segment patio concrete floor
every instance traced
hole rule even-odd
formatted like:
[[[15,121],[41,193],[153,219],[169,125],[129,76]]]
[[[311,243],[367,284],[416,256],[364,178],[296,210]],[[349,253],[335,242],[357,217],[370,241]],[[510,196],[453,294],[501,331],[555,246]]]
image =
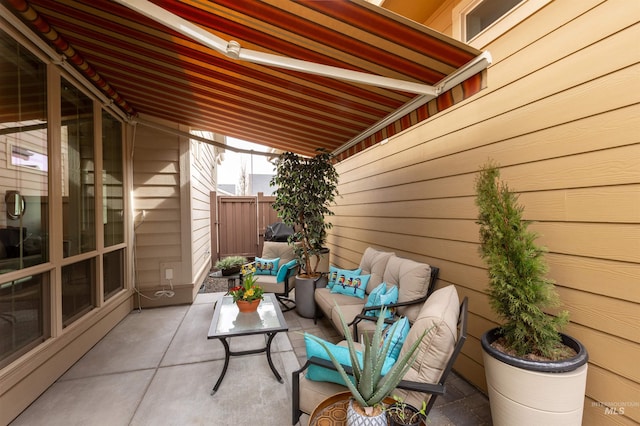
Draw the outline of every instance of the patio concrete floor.
[[[291,373],[306,359],[302,331],[307,331],[335,342],[339,339],[336,332],[324,319],[314,325],[313,320],[299,317],[294,310],[284,313],[290,332],[277,334],[272,346],[273,363],[284,379],[284,384],[278,383],[269,368],[264,353],[231,358],[228,370],[218,392],[212,397],[210,392],[222,369],[224,352],[220,342],[206,338],[212,315],[214,301],[224,293],[200,293],[193,305],[151,309],[135,310],[60,378],[13,422],[11,426],[28,425],[228,425],[283,426],[291,424]],[[429,426],[451,425],[460,426],[492,425],[487,397],[454,373],[447,381],[447,395],[439,397],[429,417]],[[264,346],[263,335],[231,339],[231,350],[244,350]],[[307,426],[308,416],[302,415],[300,426]]]

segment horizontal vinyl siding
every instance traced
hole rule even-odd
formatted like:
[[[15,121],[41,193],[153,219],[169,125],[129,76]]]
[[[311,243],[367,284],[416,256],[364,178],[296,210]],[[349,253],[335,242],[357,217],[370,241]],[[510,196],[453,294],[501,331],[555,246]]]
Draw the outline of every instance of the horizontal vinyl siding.
[[[626,408],[624,417],[604,416],[602,407],[591,406],[592,402],[635,402],[640,394],[640,375],[636,361],[640,355],[640,156],[640,66],[638,2],[612,1],[553,2],[485,48],[493,54],[494,62],[488,71],[488,88],[472,98],[437,115],[380,145],[373,147],[338,164],[340,191],[329,237],[333,263],[347,268],[357,265],[366,246],[373,246],[440,267],[439,287],[454,283],[461,297],[470,296],[469,337],[455,369],[477,386],[486,390],[479,338],[499,321],[488,305],[486,267],[479,257],[474,186],[477,169],[491,157],[502,165],[502,177],[519,196],[527,219],[535,221],[531,228],[540,234],[539,243],[549,248],[550,277],[557,281],[559,294],[572,320],[566,331],[581,340],[590,352],[590,368],[586,395],[584,425],[640,423],[640,407]]]
[[[136,286],[142,291],[152,292],[160,288],[160,262],[178,262],[182,260],[180,199],[180,168],[179,155],[180,145],[178,137],[154,130],[145,126],[137,126],[133,158],[133,176],[134,198]],[[174,271],[175,277],[179,276],[178,271]]]
[[[199,281],[203,272],[209,272],[211,261],[211,217],[210,194],[215,188],[215,159],[216,151],[214,146],[199,142],[191,142],[192,151],[191,156],[192,160],[191,169],[191,220],[192,234],[191,238],[192,254],[192,277],[195,287],[199,288]],[[199,145],[198,149],[194,149],[195,145]]]

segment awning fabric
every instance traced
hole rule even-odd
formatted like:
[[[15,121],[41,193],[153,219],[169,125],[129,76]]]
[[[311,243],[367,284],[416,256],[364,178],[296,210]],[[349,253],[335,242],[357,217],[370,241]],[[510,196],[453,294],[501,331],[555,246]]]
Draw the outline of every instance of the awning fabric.
[[[419,95],[288,70],[233,60],[118,3],[105,0],[1,0],[4,4],[60,52],[113,100],[126,113],[133,116],[138,113],[288,151],[311,155],[319,148],[334,151]],[[480,54],[477,50],[414,22],[360,0],[303,1],[273,0],[191,0],[171,1],[151,0],[157,5],[223,39],[236,41],[244,48],[397,79],[433,85]],[[479,91],[485,84],[481,73],[355,144],[337,156],[342,159],[398,132]]]

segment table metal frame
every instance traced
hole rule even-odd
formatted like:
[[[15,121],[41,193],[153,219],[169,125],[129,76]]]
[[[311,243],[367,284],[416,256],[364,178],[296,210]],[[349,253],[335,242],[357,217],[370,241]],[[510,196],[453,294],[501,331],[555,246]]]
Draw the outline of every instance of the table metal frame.
[[[211,396],[215,394],[219,388],[226,373],[231,356],[240,356],[266,352],[267,360],[270,368],[276,378],[280,383],[284,382],[274,365],[271,356],[271,345],[276,333],[284,331],[288,331],[288,326],[285,320],[276,297],[273,293],[266,293],[260,307],[258,308],[257,319],[261,313],[260,308],[266,301],[274,308],[267,313],[276,315],[278,325],[263,328],[250,326],[246,329],[234,331],[217,331],[219,323],[223,315],[227,315],[227,321],[234,313],[230,307],[238,308],[232,301],[232,296],[225,296],[216,303],[213,316],[208,334],[208,339],[219,339],[223,345],[225,352],[225,358],[222,371],[216,383],[211,392]],[[261,348],[241,351],[231,351],[229,344],[231,337],[254,335],[262,334],[268,337],[265,347]],[[246,317],[253,314],[240,313],[238,310],[235,318],[243,318],[251,321],[255,318]],[[227,310],[223,314],[223,308]]]

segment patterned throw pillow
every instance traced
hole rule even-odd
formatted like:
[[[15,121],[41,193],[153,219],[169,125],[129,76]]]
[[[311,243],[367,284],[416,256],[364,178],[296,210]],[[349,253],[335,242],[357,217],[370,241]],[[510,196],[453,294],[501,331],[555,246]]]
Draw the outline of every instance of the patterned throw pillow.
[[[257,257],[255,259],[256,275],[277,275],[280,258],[270,259],[264,259]]]
[[[340,269],[331,265],[329,273],[328,278],[327,288],[331,289],[334,285],[338,278],[346,273],[354,273],[358,275],[362,273],[360,268],[352,270],[344,269]]]
[[[366,288],[370,278],[370,275],[358,275],[353,272],[349,272],[338,276],[338,278],[334,285],[331,289],[331,293],[337,293],[357,297],[364,299]]]

